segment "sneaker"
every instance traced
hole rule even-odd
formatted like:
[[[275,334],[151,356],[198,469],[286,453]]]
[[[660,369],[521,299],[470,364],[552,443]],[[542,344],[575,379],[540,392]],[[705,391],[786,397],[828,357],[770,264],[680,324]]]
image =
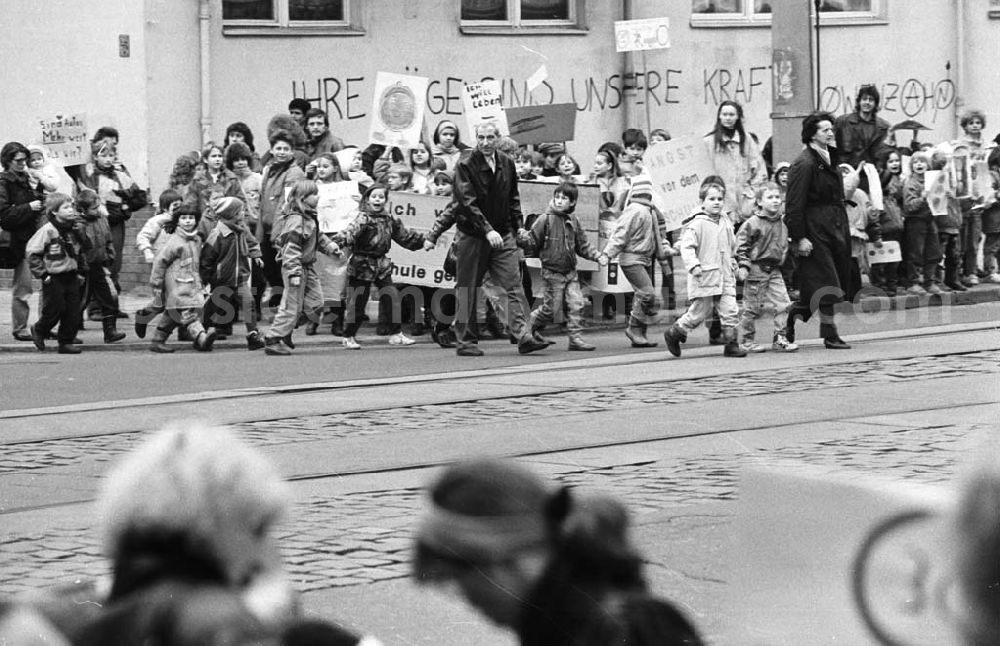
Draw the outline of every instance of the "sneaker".
[[[392,335],[389,339],[389,344],[399,346],[406,346],[415,344],[417,342],[415,340],[405,335],[401,332]]]
[[[914,284],[906,289],[906,293],[910,295],[922,296],[927,294],[927,292],[921,285]]]
[[[344,337],[342,340],[342,348],[350,350],[361,350],[361,345],[356,341],[355,337]]]
[[[246,336],[246,339],[248,351],[256,351],[264,348],[266,344],[261,334],[258,330],[250,331]]]
[[[796,352],[800,347],[795,343],[790,341],[783,335],[777,335],[774,340],[772,347],[774,350],[784,352]]]
[[[984,278],[983,282],[998,284],[1000,284],[1000,273],[995,272],[991,273]]]
[[[754,342],[745,343],[742,344],[742,349],[749,353],[761,353],[766,352],[766,347]]]
[[[962,278],[961,281],[964,285],[968,287],[972,287],[978,285],[980,282],[978,277],[974,275],[967,275]]]
[[[939,295],[943,293],[940,287],[935,283],[931,283],[925,288],[925,292],[930,295]]]

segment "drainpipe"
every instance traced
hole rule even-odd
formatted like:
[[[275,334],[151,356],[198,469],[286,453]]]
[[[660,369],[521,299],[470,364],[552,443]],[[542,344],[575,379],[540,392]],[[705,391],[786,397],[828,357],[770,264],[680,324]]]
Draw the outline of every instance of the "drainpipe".
[[[625,52],[621,71],[623,87],[629,83],[628,79],[631,79],[632,97],[637,96],[634,58],[634,52]],[[638,127],[639,119],[638,107],[634,100],[626,100],[623,91],[623,99],[625,106],[623,113],[623,123],[620,131],[632,127]],[[622,20],[628,21],[633,19],[633,0],[623,0],[622,13]],[[610,139],[617,141],[620,137],[620,132]]]
[[[211,96],[210,91],[211,86],[210,49],[211,24],[210,19],[210,0],[199,0],[200,50],[201,78],[201,116],[200,121],[203,143],[212,140]]]
[[[955,78],[956,88],[955,113],[953,123],[955,138],[957,138],[959,130],[957,124],[959,117],[964,109],[967,94],[966,81],[966,36],[964,14],[965,16],[965,0],[956,0],[956,74]]]

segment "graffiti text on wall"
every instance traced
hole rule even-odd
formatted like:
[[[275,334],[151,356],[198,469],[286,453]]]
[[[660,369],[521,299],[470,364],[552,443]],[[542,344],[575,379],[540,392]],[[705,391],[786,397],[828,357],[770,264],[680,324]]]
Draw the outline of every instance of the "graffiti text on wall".
[[[572,101],[580,112],[599,112],[623,109],[629,105],[660,107],[689,101],[700,93],[702,104],[717,105],[724,100],[735,100],[744,105],[771,100],[768,65],[739,68],[702,68],[700,91],[683,91],[690,76],[680,69],[651,70],[625,74],[613,74],[603,77],[573,77],[557,82],[550,78],[531,92],[526,79],[500,78],[504,105],[514,107],[549,104]],[[371,105],[370,80],[364,76],[318,78],[308,82],[304,80],[292,82],[292,95],[305,99],[325,110],[332,119],[353,120],[365,118]],[[882,96],[881,109],[884,113],[898,113],[910,118],[923,115],[935,120],[939,113],[952,107],[956,99],[955,85],[950,79],[928,80],[910,78],[904,81],[880,83],[879,88]],[[434,115],[458,116],[462,114],[462,88],[469,79],[450,76],[430,79],[425,99],[428,111]],[[830,85],[822,89],[820,107],[835,114],[851,112],[857,88]],[[494,80],[488,76],[474,81]]]
[[[878,86],[881,96],[880,113],[899,113],[909,118],[923,114],[935,120],[939,113],[954,105],[956,98],[956,90],[953,81],[946,78],[935,81],[930,81],[911,78],[904,81],[883,83]],[[833,113],[850,112],[854,110],[854,101],[858,87],[850,88],[843,86],[827,86],[821,91],[820,108]]]

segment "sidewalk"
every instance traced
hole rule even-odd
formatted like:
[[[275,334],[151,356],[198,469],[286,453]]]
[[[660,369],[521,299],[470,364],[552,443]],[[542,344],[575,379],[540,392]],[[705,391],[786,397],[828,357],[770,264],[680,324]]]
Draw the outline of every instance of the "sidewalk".
[[[858,303],[842,303],[836,311],[848,314],[858,312],[869,313],[925,307],[950,307],[1000,301],[1000,285],[982,284],[962,293],[946,293],[939,296],[924,296],[870,297],[861,299]],[[130,319],[120,319],[118,325],[128,336],[123,341],[113,344],[104,344],[100,322],[85,321],[85,328],[78,335],[87,351],[138,351],[147,349],[152,328],[145,339],[137,338],[133,329],[132,314],[150,301],[148,290],[135,290],[120,295],[120,308],[130,314]],[[11,328],[11,289],[1,289],[0,294],[0,352],[37,352],[32,343],[13,340]],[[294,336],[296,345],[309,346],[329,343],[336,338],[329,335],[329,326],[320,326],[320,333],[314,336],[306,336],[301,328]],[[584,327],[590,329],[623,329],[626,323],[626,316],[620,313],[612,321],[588,318],[589,308],[585,308]],[[216,343],[215,348],[245,348],[245,332],[241,323],[234,325],[234,335]],[[660,311],[663,323],[668,323],[683,313],[683,309]],[[37,320],[40,289],[32,296],[30,322]],[[374,324],[366,323],[361,330],[361,337],[375,335]],[[369,302],[368,314],[373,322],[377,315],[377,303]],[[429,334],[414,338],[420,343],[433,343]],[[266,313],[260,329],[265,330],[271,315]],[[678,293],[678,305],[683,305],[684,294]],[[408,326],[404,325],[404,333],[408,333]]]

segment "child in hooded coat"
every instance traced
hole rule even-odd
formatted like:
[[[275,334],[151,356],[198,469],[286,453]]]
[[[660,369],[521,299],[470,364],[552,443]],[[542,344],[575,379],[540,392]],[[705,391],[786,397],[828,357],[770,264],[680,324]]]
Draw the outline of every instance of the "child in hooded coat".
[[[85,276],[86,280],[84,302],[88,302],[93,298],[100,309],[105,343],[113,343],[124,339],[126,335],[116,329],[117,318],[116,314],[119,309],[119,299],[112,280],[110,268],[115,260],[115,251],[110,226],[107,219],[106,211],[100,203],[97,193],[89,189],[82,189],[77,196],[77,210],[82,217],[81,230],[85,244],[85,252],[88,269]]]
[[[203,313],[203,321],[208,325],[223,329],[231,335],[236,312],[241,314],[247,331],[246,338],[248,350],[258,350],[264,348],[264,341],[257,327],[250,284],[253,263],[260,263],[261,254],[259,245],[247,227],[244,202],[234,197],[223,197],[214,206],[216,223],[202,247],[200,270],[202,281],[210,285],[211,292]]]
[[[174,329],[180,325],[186,328],[195,348],[200,351],[211,351],[217,332],[212,328],[204,328],[197,313],[204,303],[203,289],[199,271],[202,242],[197,230],[201,214],[196,207],[185,205],[174,211],[171,223],[172,231],[170,238],[154,259],[150,282],[155,300],[162,303],[166,311],[161,315],[151,343],[150,350],[157,353],[169,353],[175,350],[164,343]]]

